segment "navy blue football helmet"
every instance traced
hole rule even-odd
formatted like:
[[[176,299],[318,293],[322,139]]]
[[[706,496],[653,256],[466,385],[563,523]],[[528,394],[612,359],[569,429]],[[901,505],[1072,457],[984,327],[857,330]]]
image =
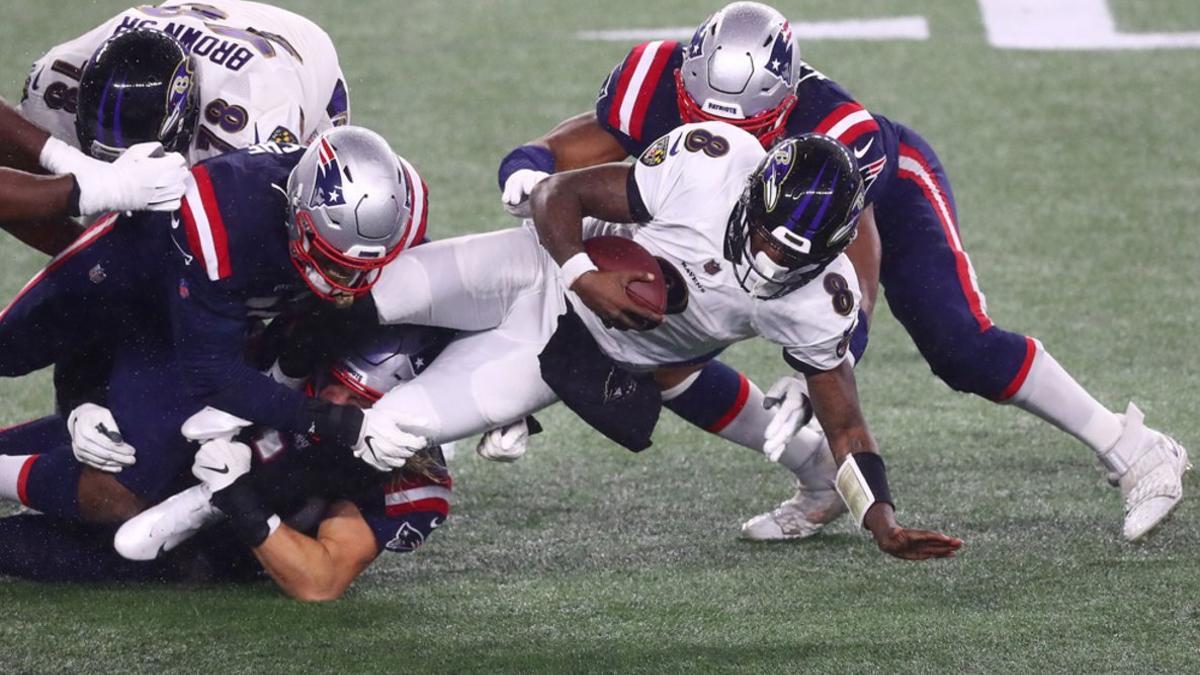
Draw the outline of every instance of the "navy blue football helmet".
[[[192,58],[171,35],[147,28],[141,28],[118,34],[101,45],[83,68],[77,102],[76,131],[81,150],[99,159],[112,161],[130,146],[145,142],[160,141],[167,152],[187,153],[198,121],[199,87]]]
[[[850,244],[856,235],[858,219],[864,207],[864,183],[856,161],[846,146],[831,137],[819,134],[806,134],[781,142],[770,150],[752,174],[727,226],[724,255],[734,266],[735,273],[742,288],[758,298],[767,299],[779,297],[795,290],[814,278]]]

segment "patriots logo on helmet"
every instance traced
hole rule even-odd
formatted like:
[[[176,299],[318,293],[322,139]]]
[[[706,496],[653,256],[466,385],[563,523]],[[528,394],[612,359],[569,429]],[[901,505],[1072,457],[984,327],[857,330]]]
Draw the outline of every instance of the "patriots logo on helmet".
[[[695,58],[703,55],[703,44],[705,32],[709,27],[716,15],[709,17],[696,31],[693,36],[686,54],[687,58]]]
[[[407,522],[400,526],[395,535],[384,547],[390,551],[404,552],[415,550],[425,543],[425,538],[422,533]]]
[[[762,173],[761,179],[764,189],[763,194],[766,211],[771,213],[778,204],[781,187],[794,166],[795,160],[794,146],[790,144],[785,144],[774,150],[769,158],[767,166]]]
[[[789,23],[785,22],[781,30],[775,39],[770,58],[764,68],[789,85],[794,84],[790,81],[794,52],[794,45]]]
[[[327,139],[321,139],[318,151],[318,163],[316,171],[314,190],[308,207],[313,208],[320,206],[339,206],[345,203],[340,165],[335,151]]]

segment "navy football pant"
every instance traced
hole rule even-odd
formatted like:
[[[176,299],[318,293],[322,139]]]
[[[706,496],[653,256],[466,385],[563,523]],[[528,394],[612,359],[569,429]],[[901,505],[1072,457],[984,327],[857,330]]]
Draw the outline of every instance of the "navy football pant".
[[[907,331],[934,373],[953,389],[1000,401],[1015,395],[1028,372],[1036,347],[1032,339],[997,328],[987,314],[985,299],[978,286],[973,268],[959,238],[957,213],[948,178],[935,152],[918,134],[899,126],[900,156],[895,180],[876,204],[875,216],[882,247],[880,281],[891,311]]]

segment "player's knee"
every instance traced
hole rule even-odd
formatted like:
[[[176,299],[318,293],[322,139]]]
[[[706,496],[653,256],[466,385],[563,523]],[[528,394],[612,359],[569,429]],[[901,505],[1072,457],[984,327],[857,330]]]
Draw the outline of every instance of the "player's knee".
[[[110,474],[89,468],[83,470],[80,476],[78,492],[80,516],[85,521],[98,524],[116,524],[124,522],[141,512],[145,507],[142,501],[127,488],[120,483]]]
[[[983,332],[973,332],[931,345],[920,345],[922,353],[934,374],[951,388],[957,391],[994,399],[1002,392],[1020,369],[1025,358],[1026,342],[1025,337],[993,327]]]

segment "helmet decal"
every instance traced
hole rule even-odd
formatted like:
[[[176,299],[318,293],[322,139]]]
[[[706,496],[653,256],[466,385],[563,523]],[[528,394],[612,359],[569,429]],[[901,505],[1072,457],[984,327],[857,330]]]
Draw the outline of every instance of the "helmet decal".
[[[181,124],[187,112],[189,98],[195,81],[190,57],[184,58],[179,63],[171,79],[171,84],[167,93],[166,109],[167,113],[160,128],[159,134],[160,138],[165,136],[176,127]]]
[[[715,28],[715,23],[716,15],[714,14],[699,26],[693,36],[686,55],[690,58],[698,57],[703,55],[703,46],[706,29],[707,31],[711,25]]]
[[[785,144],[780,146],[772,152],[766,168],[761,176],[764,192],[764,201],[767,212],[772,212],[777,205],[782,185],[791,171],[795,161],[795,145]]]
[[[794,46],[790,25],[785,21],[780,31],[776,36],[769,60],[764,64],[764,68],[775,75],[789,87],[796,83],[791,82],[792,64],[794,53]]]
[[[827,158],[810,184],[803,192],[803,197],[796,205],[784,226],[793,233],[802,228],[804,238],[810,238],[824,223],[824,217],[834,199],[835,191],[823,186],[822,181],[830,163]],[[815,196],[820,196],[820,202],[815,213],[802,225],[801,220],[813,202]],[[839,184],[840,172],[834,175],[831,183],[835,186]]]
[[[340,166],[335,151],[327,139],[322,138],[320,142],[314,187],[308,208],[314,208],[320,206],[339,206],[345,204]]]

